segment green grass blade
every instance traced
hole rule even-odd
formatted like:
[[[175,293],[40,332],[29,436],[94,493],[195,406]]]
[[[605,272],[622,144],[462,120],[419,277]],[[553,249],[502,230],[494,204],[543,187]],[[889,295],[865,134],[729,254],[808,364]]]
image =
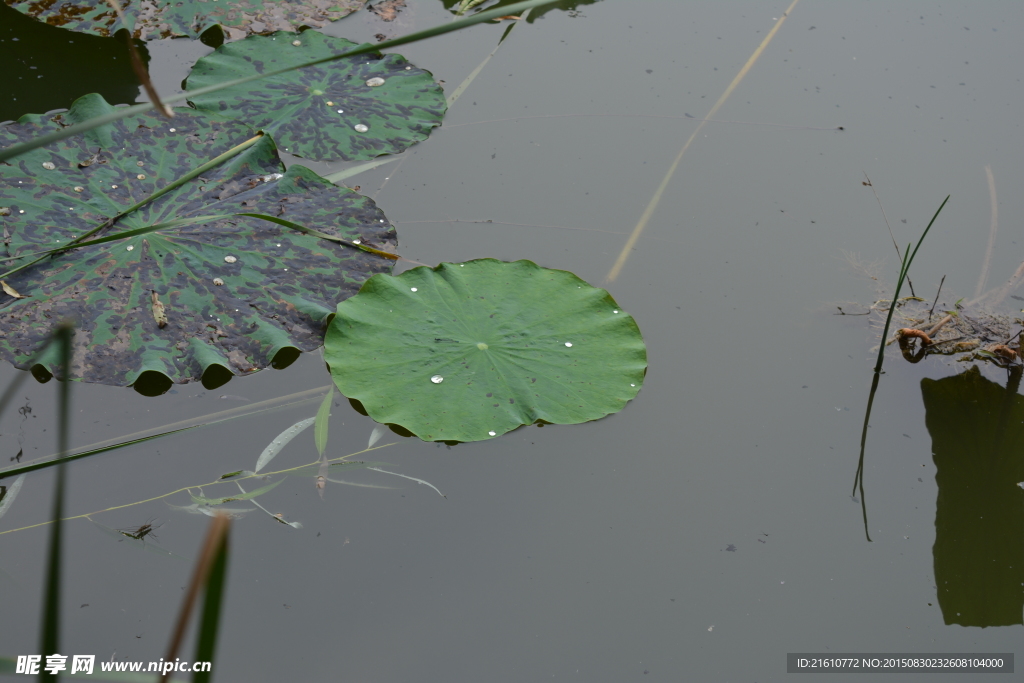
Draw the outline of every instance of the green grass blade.
[[[935,221],[952,195],[947,195],[922,234],[911,253],[909,243],[904,258],[894,294],[883,330],[879,351],[874,372],[879,373],[882,367],[888,334],[891,322],[899,297],[900,290],[909,270],[910,266],[920,247]]]
[[[391,155],[360,164],[323,177],[333,184],[337,184],[346,179],[385,164],[392,162],[402,157],[395,155]]]
[[[63,514],[66,479],[66,463],[62,462],[58,468],[53,507],[54,526],[51,532],[46,573],[41,639],[41,648],[43,655],[59,653],[60,605],[60,578],[62,559]],[[54,332],[53,339],[59,344],[61,359],[61,370],[64,377],[59,386],[58,451],[61,456],[67,452],[70,414],[70,390],[71,382],[68,378],[70,368],[72,327],[63,322]],[[38,681],[57,681],[57,675],[43,670],[39,676]]]
[[[191,427],[187,427],[127,441],[116,444],[79,453],[54,460],[50,460],[0,471],[0,479],[50,467],[75,460],[111,451],[128,446],[159,438],[205,425],[196,425]]]
[[[316,447],[319,455],[322,457],[327,444],[329,421],[334,392],[333,385],[325,396],[318,410],[315,420],[314,434]]]
[[[194,661],[199,662],[213,662],[220,622],[220,617],[226,583],[226,572],[228,557],[228,541],[229,529],[225,529],[215,552],[207,579],[203,607],[200,617],[196,651]],[[193,683],[209,683],[212,679],[212,671],[194,672]]]
[[[362,54],[376,53],[382,50],[430,38],[509,14],[514,14],[545,3],[551,0],[526,0],[514,4],[487,10],[466,18],[407,35],[403,37],[375,44],[366,44],[339,54],[298,65],[217,84],[164,98],[164,104],[181,102],[195,96],[217,91],[263,78],[285,73],[302,68]],[[151,102],[118,109],[108,114],[91,119],[43,136],[29,142],[17,144],[0,150],[0,162],[13,158],[32,150],[113,122],[155,108]]]
[[[316,394],[330,387],[322,387],[294,393],[283,397],[259,402],[250,406],[235,408],[187,420],[175,422],[161,428],[174,427],[174,429],[154,434],[147,434],[147,429],[127,436],[131,437],[140,434],[145,435],[108,445],[92,444],[92,449],[64,457],[63,461],[69,461],[103,453],[127,446],[197,428],[210,426],[231,420],[277,410],[289,408],[316,400]],[[0,471],[0,480],[5,478],[56,465],[59,461],[49,457],[29,464]],[[28,375],[30,373],[19,373],[19,377]]]
[[[265,214],[255,213],[241,213],[233,215],[251,217],[275,223],[294,230],[323,239],[341,244],[393,260],[400,259],[398,255],[387,252],[318,231],[287,220]]]

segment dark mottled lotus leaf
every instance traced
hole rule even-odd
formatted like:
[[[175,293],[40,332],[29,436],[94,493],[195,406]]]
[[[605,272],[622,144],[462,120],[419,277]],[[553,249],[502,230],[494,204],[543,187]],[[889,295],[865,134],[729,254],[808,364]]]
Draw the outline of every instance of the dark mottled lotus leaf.
[[[325,356],[336,384],[343,394],[360,402],[371,418],[383,423],[397,424],[425,440],[473,441],[490,438],[537,421],[570,425],[596,419],[618,411],[639,392],[647,367],[646,349],[638,327],[605,290],[592,287],[572,273],[543,268],[528,260],[511,262],[483,259],[464,263],[415,268],[395,277],[380,275],[369,278],[357,295],[339,303],[325,340]]]
[[[427,137],[433,127],[439,125],[446,109],[445,95],[430,73],[411,65],[400,55],[369,54],[352,57],[263,79],[189,99],[200,110],[241,121],[272,134],[282,149],[300,156],[321,161],[369,159],[384,154],[394,154]],[[272,36],[253,36],[235,43],[226,44],[196,63],[185,85],[190,90],[308,62],[357,47],[353,42],[308,31],[298,35],[278,32]]]
[[[21,12],[49,24],[80,32],[109,37],[122,28],[130,30],[135,38],[146,40],[180,37],[198,38],[206,29],[221,24],[229,38],[239,38],[249,33],[266,33],[282,30],[296,30],[302,26],[321,27],[360,8],[366,0],[207,0],[130,0],[121,6],[128,22],[123,24],[106,0],[4,0],[7,4]]]
[[[67,318],[75,323],[73,378],[115,385],[130,385],[145,371],[156,371],[179,383],[197,379],[213,364],[239,375],[266,367],[281,348],[312,350],[322,343],[325,319],[373,273],[391,272],[391,260],[253,218],[228,217],[74,249],[2,278],[22,299],[0,292],[0,357],[24,369],[57,323]],[[0,167],[0,216],[7,242],[4,257],[59,247],[252,136],[250,128],[184,109],[169,121],[152,114],[137,115],[28,153]],[[93,238],[195,216],[224,216],[241,212],[269,214],[342,238],[392,246],[396,234],[372,200],[332,184],[300,165],[285,171],[271,139],[265,136],[233,158],[122,218]],[[98,95],[80,98],[68,112],[52,117],[31,115],[0,129],[0,146],[20,142],[111,109]],[[152,293],[156,293],[168,323],[161,328],[154,312]],[[0,275],[20,262],[0,262]],[[54,372],[52,355],[41,364]]]

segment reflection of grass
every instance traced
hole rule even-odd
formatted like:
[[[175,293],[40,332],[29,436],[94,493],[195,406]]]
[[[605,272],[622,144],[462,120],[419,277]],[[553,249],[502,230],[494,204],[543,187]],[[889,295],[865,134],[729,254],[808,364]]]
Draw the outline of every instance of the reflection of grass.
[[[855,495],[859,489],[865,534],[868,541],[871,542],[868,525],[865,494],[863,482],[865,453],[867,433],[873,401],[878,387],[884,357],[885,347],[884,341],[888,335],[888,331],[894,312],[897,307],[894,303],[899,301],[899,294],[910,266],[917,252],[935,221],[950,198],[948,194],[922,234],[916,246],[911,253],[909,243],[903,255],[901,268],[895,292],[892,298],[894,304],[890,305],[882,336],[883,342],[880,346],[877,361],[875,366],[861,433],[859,460],[852,495],[856,501]]]
[[[252,479],[264,479],[276,475],[307,476],[317,477],[319,471],[321,460],[310,463],[278,471],[257,473],[249,471],[241,471],[224,475],[213,481],[185,486],[163,494],[137,501],[73,516],[58,518],[18,528],[0,532],[0,535],[80,519],[87,519],[94,515],[127,508],[167,498],[179,493],[188,492],[195,505],[207,507],[202,513],[213,515],[215,511],[212,506],[235,501],[251,500],[279,484],[282,480],[250,492],[246,492],[214,498],[203,496],[203,488],[233,482],[239,482]],[[346,460],[361,454],[394,445],[393,443],[378,446],[327,461],[331,472],[338,472],[344,469],[354,469],[375,467],[387,463],[358,461],[350,462]],[[193,494],[193,489],[199,490],[199,495]]]
[[[59,641],[62,561],[63,519],[68,444],[71,382],[67,377],[70,365],[73,329],[68,323],[62,323],[40,351],[40,355],[52,344],[58,344],[61,374],[66,378],[58,384],[58,460],[53,509],[53,526],[50,536],[44,588],[44,596],[39,650],[47,655],[60,653]],[[227,547],[230,518],[222,513],[213,520],[182,605],[172,641],[164,661],[170,666],[176,662],[182,639],[189,623],[192,610],[201,590],[205,594],[194,661],[212,661],[219,629],[220,609],[223,597],[228,551]],[[58,681],[58,668],[48,668],[45,657],[38,665],[38,681]],[[22,373],[7,388],[0,400],[0,415],[13,395],[27,373]],[[129,536],[141,541],[152,532],[152,524],[145,524]],[[11,674],[16,664],[11,658],[1,658],[0,670]],[[211,681],[211,671],[194,673],[192,681],[202,683]],[[68,657],[63,664],[65,673],[70,673],[72,664]],[[156,675],[133,680],[157,681]],[[167,680],[169,669],[160,680]],[[107,678],[100,673],[95,680]]]

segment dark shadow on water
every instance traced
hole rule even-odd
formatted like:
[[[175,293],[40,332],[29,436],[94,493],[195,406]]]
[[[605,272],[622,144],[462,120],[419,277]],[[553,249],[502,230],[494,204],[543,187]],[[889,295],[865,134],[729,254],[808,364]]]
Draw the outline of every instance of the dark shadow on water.
[[[1018,394],[1022,371],[1020,366],[1010,369],[1006,387],[984,378],[977,367],[941,380],[922,379],[921,386],[938,485],[935,520],[936,536],[933,553],[937,597],[945,623],[980,627],[1024,624],[1024,492],[1018,482],[1024,482],[1024,398]]]
[[[140,375],[132,387],[138,393],[144,396],[153,397],[161,395],[167,392],[173,384],[170,378],[163,374],[155,371],[146,371]]]
[[[3,68],[4,98],[0,99],[0,122],[15,120],[27,113],[42,114],[52,110],[68,108],[77,97],[94,92],[100,93],[110,104],[135,103],[139,93],[139,86],[131,67],[125,40],[128,32],[122,32],[115,38],[106,38],[74,32],[37,21],[0,2],[0,64]],[[149,57],[143,41],[135,41],[144,63],[148,63]]]
[[[34,365],[30,371],[33,377],[41,384],[46,383],[52,379],[53,375],[41,364]]]
[[[284,347],[275,355],[271,363],[271,367],[278,370],[285,369],[297,360],[303,354],[300,350],[294,347]]]
[[[204,388],[208,390],[216,389],[228,383],[234,376],[226,367],[218,364],[211,364],[203,374],[201,381]]]

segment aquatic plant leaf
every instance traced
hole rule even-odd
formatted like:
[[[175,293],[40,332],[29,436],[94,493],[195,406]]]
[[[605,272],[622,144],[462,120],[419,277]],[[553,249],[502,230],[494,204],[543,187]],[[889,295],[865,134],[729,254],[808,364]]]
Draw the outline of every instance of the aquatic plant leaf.
[[[216,498],[210,498],[203,496],[197,496],[190,493],[193,503],[207,505],[220,505],[227,502],[242,500],[249,500],[269,491],[282,483],[285,479],[281,479],[277,481],[249,492],[242,492],[241,494]]]
[[[432,128],[439,125],[446,109],[444,94],[429,72],[416,68],[400,55],[379,53],[355,56],[224,89],[214,93],[189,98],[190,103],[202,111],[244,122],[273,135],[282,149],[300,156],[321,161],[369,159],[384,154],[394,154],[427,137]],[[357,47],[355,43],[308,30],[297,37],[291,33],[277,33],[272,36],[253,36],[235,43],[225,44],[196,63],[185,85],[190,90],[300,64]]]
[[[368,280],[357,295],[340,303],[325,340],[325,357],[338,388],[347,397],[358,400],[371,418],[379,422],[397,424],[425,440],[472,441],[486,439],[538,421],[568,425],[596,419],[620,410],[640,391],[647,365],[646,348],[635,321],[604,290],[595,288],[569,272],[543,268],[530,261],[505,262],[485,258],[465,263],[414,268],[396,277],[376,275]]]
[[[407,479],[415,482],[419,484],[427,486],[431,488],[440,495],[445,498],[447,497],[439,491],[433,484],[421,479],[398,473],[388,471],[375,467],[369,467],[368,469],[379,472]]]
[[[376,425],[371,432],[368,442],[367,447],[368,449],[372,447],[376,442],[380,440],[387,431],[386,427],[382,425]]]
[[[325,321],[338,301],[352,295],[370,274],[391,271],[391,260],[239,213],[259,213],[283,218],[333,237],[390,247],[396,235],[370,199],[329,183],[301,165],[285,171],[271,139],[265,135],[239,154],[128,214],[121,214],[252,135],[247,127],[181,109],[170,123],[150,113],[129,117],[82,135],[39,148],[0,167],[0,221],[11,235],[5,255],[15,256],[60,247],[99,225],[108,224],[95,238],[136,230],[141,232],[126,239],[72,249],[10,275],[19,261],[0,260],[0,277],[25,298],[16,299],[0,291],[0,357],[25,369],[58,320],[71,319],[75,325],[72,377],[105,384],[130,385],[145,371],[156,371],[179,383],[199,378],[213,365],[237,375],[267,367],[280,349],[312,350],[321,344]],[[29,116],[0,129],[0,143],[17,142],[113,109],[97,95],[80,98],[68,112],[54,116]],[[39,363],[53,373],[56,365],[55,351],[45,353]],[[218,216],[217,220],[189,223],[199,216]]]
[[[239,38],[248,33],[265,33],[284,30],[297,30],[303,26],[320,27],[360,9],[365,0],[237,0],[214,2],[203,0],[130,0],[121,3],[128,23],[121,22],[106,0],[4,0],[7,4],[21,12],[49,24],[84,33],[110,37],[119,30],[127,28],[135,38],[146,40],[180,37],[198,38],[208,28],[220,24],[229,38]]]
[[[21,473],[9,487],[5,487],[3,494],[0,498],[0,519],[11,509],[15,500],[23,485],[26,475]]]
[[[267,464],[297,435],[314,423],[316,418],[308,418],[298,422],[285,430],[272,440],[260,455],[257,461],[254,472],[258,472]]]
[[[238,519],[243,517],[247,513],[255,510],[257,508],[238,508],[214,507],[204,504],[194,503],[188,506],[177,506],[168,503],[169,507],[189,514],[202,515],[213,517],[223,514],[233,519]],[[252,502],[258,505],[254,499]]]
[[[315,444],[319,455],[322,457],[328,441],[328,435],[329,421],[331,413],[331,406],[334,395],[333,385],[325,396],[318,410],[315,420],[315,427],[314,431],[315,439]]]

